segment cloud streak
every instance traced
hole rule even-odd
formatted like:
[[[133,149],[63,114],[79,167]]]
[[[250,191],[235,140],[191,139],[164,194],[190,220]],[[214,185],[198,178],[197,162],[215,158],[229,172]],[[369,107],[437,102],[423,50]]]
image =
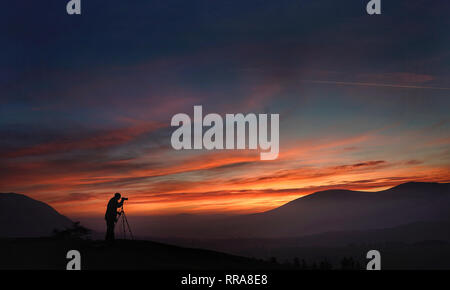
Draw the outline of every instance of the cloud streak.
[[[395,88],[418,89],[442,90],[450,90],[450,88],[446,87],[435,87],[431,86],[413,85],[391,84],[382,83],[362,82],[357,82],[339,81],[317,80],[300,80],[301,82],[317,84],[343,85],[348,86],[352,86],[375,87],[380,87]]]

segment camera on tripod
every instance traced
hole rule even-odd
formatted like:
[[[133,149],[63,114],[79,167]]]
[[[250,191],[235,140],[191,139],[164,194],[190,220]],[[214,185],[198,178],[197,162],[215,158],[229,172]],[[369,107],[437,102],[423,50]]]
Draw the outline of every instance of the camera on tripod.
[[[122,200],[128,200],[128,198],[124,198],[123,196]]]

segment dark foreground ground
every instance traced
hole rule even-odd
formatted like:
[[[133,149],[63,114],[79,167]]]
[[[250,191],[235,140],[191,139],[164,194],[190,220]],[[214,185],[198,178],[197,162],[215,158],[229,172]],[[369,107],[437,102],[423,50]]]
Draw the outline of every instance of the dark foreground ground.
[[[65,256],[69,250],[78,250],[81,255],[81,265],[83,270],[181,270],[185,269],[194,270],[216,270],[231,269],[244,270],[249,269],[253,270],[262,269],[285,269],[289,267],[254,259],[241,257],[213,251],[179,247],[148,241],[141,241],[119,240],[113,245],[108,245],[101,241],[71,240],[59,240],[48,238],[21,238],[17,239],[0,239],[0,269],[56,269],[65,270],[68,260]]]
[[[368,250],[377,248],[381,253],[382,269],[389,270],[415,270],[450,269],[450,242],[432,241],[413,244],[381,244],[369,246],[350,245],[339,247],[303,247],[280,249],[275,247],[271,249],[272,258],[263,259],[251,258],[208,250],[175,246],[149,241],[141,241],[119,240],[113,245],[107,245],[104,241],[81,240],[61,240],[49,238],[17,238],[17,239],[0,239],[0,269],[22,269],[26,270],[45,269],[65,270],[68,262],[66,255],[69,250],[78,250],[81,255],[81,265],[83,270],[231,270],[339,270],[364,270],[368,261],[365,256]],[[346,259],[353,259],[352,265],[342,263]],[[254,242],[254,251],[258,251],[258,243]]]

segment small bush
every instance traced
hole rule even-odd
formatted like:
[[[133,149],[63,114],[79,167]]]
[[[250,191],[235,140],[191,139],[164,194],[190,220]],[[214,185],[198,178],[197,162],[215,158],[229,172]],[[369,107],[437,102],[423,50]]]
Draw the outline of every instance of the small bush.
[[[80,222],[74,222],[70,228],[67,228],[63,230],[54,229],[53,232],[53,237],[59,239],[75,239],[77,240],[90,239],[91,230],[85,227],[80,225]]]

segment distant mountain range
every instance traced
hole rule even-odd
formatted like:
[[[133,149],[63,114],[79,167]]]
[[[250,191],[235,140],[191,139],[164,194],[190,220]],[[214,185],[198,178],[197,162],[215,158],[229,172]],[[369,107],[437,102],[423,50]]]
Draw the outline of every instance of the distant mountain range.
[[[71,225],[72,221],[59,213],[47,204],[28,197],[22,194],[8,193],[0,193],[0,237],[34,237],[47,236],[51,235],[54,229],[62,229]]]
[[[233,216],[223,216],[183,215],[159,217],[138,217],[128,216],[131,226],[136,235],[143,237],[208,238],[280,238],[297,237],[328,232],[345,231],[359,231],[390,228],[418,222],[450,222],[450,183],[426,183],[410,182],[380,192],[365,192],[345,190],[330,190],[318,192],[292,201],[276,209],[256,214]],[[61,215],[48,205],[19,194],[0,194],[0,225],[2,229],[0,236],[15,236],[19,237],[49,235],[54,228],[61,228],[71,224],[69,219]],[[82,224],[101,232],[104,228],[103,216],[95,220],[82,220]]]
[[[343,247],[351,245],[398,244],[413,244],[436,241],[444,242],[450,244],[450,221],[446,222],[418,222],[390,228],[380,229],[345,231],[336,231],[317,234],[294,237],[268,238],[239,238],[217,239],[199,239],[177,238],[158,239],[159,241],[169,243],[191,247],[196,247],[228,252],[241,255],[256,256],[269,249],[307,247]]]
[[[365,192],[345,190],[330,190],[318,192],[292,201],[278,208],[263,213],[235,216],[213,216],[191,215],[187,214],[167,217],[150,217],[130,218],[138,234],[152,237],[203,238],[275,238],[296,237],[327,232],[340,231],[353,231],[390,228],[417,222],[438,221],[450,221],[450,183],[427,183],[409,182],[384,191],[372,192]]]
[[[258,214],[249,215],[239,219],[235,219],[230,223],[229,227],[221,230],[235,236],[264,237],[285,237],[300,236],[333,231],[340,231],[388,228],[420,221],[450,221],[450,183],[419,183],[413,182],[403,184],[387,190],[376,192],[364,192],[344,190],[330,190],[319,192],[297,199],[271,211]]]

